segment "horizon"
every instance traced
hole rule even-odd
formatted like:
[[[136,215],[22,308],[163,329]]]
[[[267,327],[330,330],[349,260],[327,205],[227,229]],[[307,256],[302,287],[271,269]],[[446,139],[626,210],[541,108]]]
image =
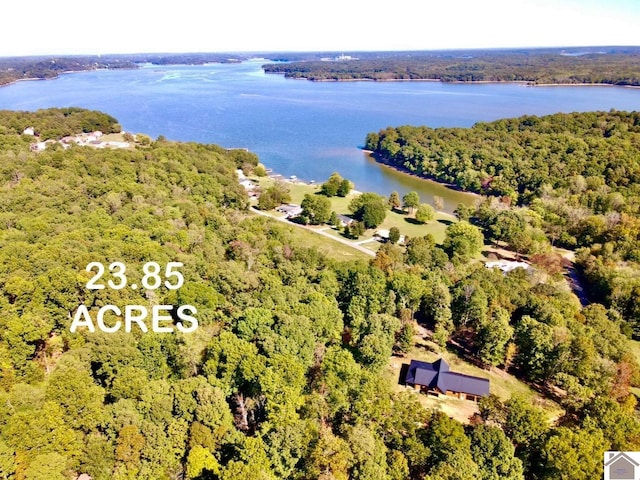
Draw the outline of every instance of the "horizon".
[[[239,0],[233,3],[204,7],[195,0],[183,0],[179,6],[160,6],[152,8],[123,0],[112,0],[106,9],[95,9],[78,0],[66,0],[64,7],[44,0],[31,0],[28,24],[11,20],[25,17],[25,8],[12,2],[3,8],[7,21],[0,33],[0,57],[141,54],[280,52],[376,52],[490,49],[574,48],[596,46],[640,46],[636,28],[640,23],[640,3],[633,0],[518,0],[491,0],[481,3],[470,0],[456,0],[444,3],[418,4],[409,0],[398,0],[392,7],[383,0],[370,0],[365,4],[327,0],[302,6],[291,0],[277,0],[267,3],[250,0]]]
[[[229,51],[215,50],[207,51],[203,50],[183,51],[143,51],[133,52],[75,53],[60,53],[13,55],[0,55],[0,58],[41,58],[64,57],[98,57],[121,56],[151,56],[194,55],[231,55],[244,56],[250,58],[262,58],[254,55],[287,54],[312,54],[379,53],[386,53],[397,54],[401,53],[454,52],[518,51],[553,50],[587,50],[583,54],[593,53],[598,54],[604,54],[608,52],[587,51],[593,49],[636,49],[640,51],[640,45],[595,45],[567,45],[496,47],[443,48],[433,48],[398,50],[381,50],[369,49],[351,50],[345,49],[325,50],[259,50]]]

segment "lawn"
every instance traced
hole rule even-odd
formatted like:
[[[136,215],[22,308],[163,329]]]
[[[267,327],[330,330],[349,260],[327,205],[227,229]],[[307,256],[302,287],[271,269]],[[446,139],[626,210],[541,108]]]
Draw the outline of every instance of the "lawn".
[[[322,236],[313,232],[291,227],[293,228],[295,237],[299,240],[300,244],[310,248],[315,247],[321,252],[327,255],[328,257],[338,261],[363,260],[368,261],[372,258],[366,254],[348,246],[337,242],[331,241]]]
[[[490,379],[490,393],[494,394],[504,401],[509,399],[513,395],[518,395],[526,399],[532,404],[542,408],[548,416],[550,422],[554,421],[563,413],[561,408],[554,402],[545,398],[526,384],[503,370],[496,368],[485,370],[469,363],[457,356],[454,352],[447,350],[442,351],[437,345],[429,340],[426,329],[419,327],[417,334],[414,338],[415,344],[412,350],[404,357],[392,356],[384,374],[391,384],[394,391],[409,391],[416,395],[420,402],[425,408],[441,410],[448,415],[464,423],[468,423],[471,415],[478,412],[478,404],[474,402],[445,396],[437,397],[419,393],[412,388],[398,383],[402,364],[409,364],[412,359],[423,361],[432,362],[442,357],[449,363],[451,371]]]
[[[445,213],[438,212],[434,220],[425,224],[419,224],[405,214],[395,211],[389,211],[383,224],[374,230],[368,230],[356,242],[373,238],[375,231],[380,230],[389,230],[393,227],[397,227],[402,235],[413,237],[423,236],[429,233],[433,235],[437,243],[442,243],[445,237],[445,228],[451,223],[457,221],[456,217]],[[319,194],[320,184],[309,185],[302,183],[287,183],[291,196],[291,203],[300,205],[305,194]],[[330,197],[333,211],[339,214],[349,215],[348,206],[354,195],[350,194],[346,197]],[[258,184],[264,189],[271,185],[274,180],[266,177],[259,179]],[[362,245],[375,251],[381,246],[377,241]],[[334,230],[333,234],[337,236],[341,234]]]

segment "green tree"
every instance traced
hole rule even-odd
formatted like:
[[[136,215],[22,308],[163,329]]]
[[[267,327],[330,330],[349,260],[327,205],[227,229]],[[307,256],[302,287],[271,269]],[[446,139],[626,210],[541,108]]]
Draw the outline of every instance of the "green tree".
[[[362,221],[366,228],[375,228],[384,222],[386,215],[386,207],[380,202],[369,202],[363,206],[362,217]]]
[[[50,376],[45,397],[59,404],[63,409],[66,423],[74,428],[81,429],[88,432],[102,421],[103,403],[105,395],[104,389],[95,384],[88,369],[75,359],[74,361],[61,361],[56,369]]]
[[[120,430],[116,443],[115,458],[119,465],[123,467],[124,471],[134,475],[139,471],[140,465],[140,456],[145,443],[145,438],[140,432],[137,426],[133,425],[127,425]]]
[[[290,190],[288,186],[282,181],[276,181],[273,185],[267,188],[260,196],[258,203],[258,208],[262,210],[271,210],[282,204],[288,203],[291,201]]]
[[[258,177],[266,177],[267,175],[267,171],[264,165],[260,163],[254,168],[254,174]]]
[[[528,401],[521,397],[517,396],[513,396],[505,403],[506,411],[505,421],[503,428],[506,434],[520,451],[525,451],[542,438],[548,430],[548,422],[543,411],[533,405]]]
[[[319,439],[315,447],[308,458],[306,471],[311,478],[331,478],[337,480],[347,480],[349,477],[349,471],[353,462],[353,455],[347,442],[339,437],[336,436],[328,429],[321,430]]]
[[[352,188],[352,184],[349,180],[345,179],[343,179],[340,183],[340,184],[337,190],[337,196],[342,197],[346,197],[350,192]]]
[[[466,221],[468,222],[471,217],[473,213],[473,208],[460,203],[460,205],[459,203],[454,211],[455,216],[461,221]]]
[[[15,460],[15,454],[14,450],[10,447],[0,438],[0,477],[4,480],[9,480],[7,479],[12,478],[16,467]]]
[[[328,221],[328,224],[339,229],[341,226],[341,222],[336,212],[332,211]]]
[[[91,433],[86,438],[85,450],[82,462],[82,467],[81,471],[88,473],[94,480],[111,480],[115,462],[115,445],[105,435],[98,433]]]
[[[331,216],[331,203],[328,198],[309,194],[305,194],[304,198],[301,204],[303,210],[302,215],[309,220],[310,223],[317,225],[327,223]]]
[[[500,307],[495,307],[490,317],[479,325],[477,331],[476,343],[480,359],[487,364],[495,366],[502,364],[505,358],[507,343],[512,339],[514,331],[510,324],[510,317],[508,311]]]
[[[404,195],[402,199],[404,208],[407,209],[410,214],[414,212],[414,211],[420,204],[420,198],[418,193],[414,191],[411,191]]]
[[[465,434],[462,424],[448,417],[440,412],[436,412],[433,417],[427,433],[426,443],[431,450],[430,463],[434,466],[427,478],[444,478],[448,479],[463,478],[471,480],[478,479],[478,467],[471,455],[471,444],[469,439]]]
[[[602,474],[603,451],[610,449],[602,431],[593,428],[585,429],[575,429],[564,427],[558,427],[543,446],[542,453],[547,469],[547,474],[543,477],[550,480],[557,479],[576,480],[590,478],[600,478]]]
[[[349,205],[349,209],[357,220],[362,221],[364,224],[365,228],[374,228],[380,225],[384,220],[386,216],[387,208],[385,199],[377,194],[370,192],[366,192],[352,199]]]
[[[534,380],[538,380],[544,378],[548,373],[552,359],[552,353],[554,349],[554,335],[553,328],[526,315],[521,318],[516,327],[515,332],[515,342],[518,348],[518,353],[515,360],[518,365],[528,377]]]
[[[398,228],[394,226],[390,228],[389,233],[389,240],[391,244],[395,244],[399,241],[401,236],[400,232]]]
[[[460,262],[465,262],[478,255],[479,255],[484,245],[484,238],[481,231],[476,227],[464,221],[451,224],[447,227],[445,233],[445,239],[443,243],[443,247],[446,253],[452,258]]]
[[[479,467],[481,480],[524,480],[523,467],[522,461],[515,456],[515,449],[513,445],[504,433],[500,428],[484,425],[478,425],[472,429],[470,433],[471,449],[472,458]]]
[[[402,203],[399,195],[397,191],[393,191],[390,195],[388,201],[389,208],[392,210],[397,210],[401,208],[402,207]]]
[[[220,467],[218,462],[214,455],[207,449],[199,445],[195,445],[189,452],[186,464],[186,477],[189,479],[200,479],[215,478],[214,475],[219,475]]]
[[[66,474],[68,467],[68,461],[61,455],[57,453],[48,453],[46,454],[38,455],[29,465],[24,472],[24,480],[65,480],[68,478]]]
[[[356,221],[351,223],[352,224],[345,228],[345,235],[346,235],[354,239],[356,239],[363,235],[366,229],[364,223],[359,221]]]
[[[422,223],[426,223],[433,220],[435,217],[435,211],[431,205],[427,204],[420,204],[417,209],[415,213],[415,218],[418,222]]]
[[[320,192],[324,195],[328,197],[332,197],[338,195],[344,180],[342,176],[338,172],[333,172],[327,181],[322,184],[320,188]],[[340,196],[345,196],[344,194]]]

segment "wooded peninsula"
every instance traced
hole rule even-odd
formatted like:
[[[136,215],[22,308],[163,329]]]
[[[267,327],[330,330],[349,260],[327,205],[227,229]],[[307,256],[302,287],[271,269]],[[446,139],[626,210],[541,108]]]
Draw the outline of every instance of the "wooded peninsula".
[[[413,195],[381,197],[369,191],[349,198],[349,207],[367,229],[393,209],[409,223],[443,223],[443,241],[428,233],[400,241],[395,234],[368,260],[341,260],[310,245],[302,230],[254,213],[238,174],[261,178],[266,172],[252,152],[131,134],[131,147],[110,150],[53,141],[41,152],[30,147],[39,137],[121,130],[113,116],[74,108],[0,114],[0,479],[63,480],[86,474],[95,480],[124,479],[318,479],[400,480],[471,479],[540,480],[600,478],[604,450],[640,450],[640,424],[635,387],[640,386],[637,352],[639,234],[637,175],[640,143],[640,118],[636,112],[605,112],[510,119],[466,129],[403,127],[368,135],[367,146],[404,167],[489,194],[477,207],[459,207],[456,217],[438,218]],[[193,305],[200,325],[194,332],[156,333],[135,328],[128,332],[70,331],[69,324],[80,304],[94,313],[111,304],[147,306]],[[404,385],[402,371],[414,359],[431,362],[443,357],[453,370],[491,381],[490,394],[478,401],[423,394]],[[350,182],[333,175],[318,192],[305,197],[305,221],[327,222],[326,202],[349,195]],[[576,250],[592,296],[584,306],[568,286],[557,244]],[[182,265],[180,289],[122,286],[122,264],[138,286],[158,274],[146,270],[149,263]],[[526,260],[531,267],[506,272],[486,266],[485,249],[497,245]],[[258,206],[269,212],[289,195],[286,183],[277,181]],[[112,281],[109,289],[87,289],[92,261],[108,266],[103,282]],[[435,405],[474,412],[459,421]]]
[[[288,78],[301,78],[316,81],[338,81],[361,80],[389,81],[396,80],[436,80],[444,82],[521,82],[531,84],[606,84],[626,86],[640,86],[640,49],[636,47],[596,47],[589,49],[476,50],[456,51],[408,52],[352,54],[358,58],[333,57],[327,61],[301,61],[263,65],[266,73],[282,73]]]

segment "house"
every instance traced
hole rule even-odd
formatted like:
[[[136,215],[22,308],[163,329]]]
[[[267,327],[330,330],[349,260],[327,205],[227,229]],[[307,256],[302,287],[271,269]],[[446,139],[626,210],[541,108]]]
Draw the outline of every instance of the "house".
[[[237,175],[239,180],[241,181],[245,179],[246,179],[246,177],[242,169],[237,169],[236,172]]]
[[[249,180],[242,180],[241,182],[240,180],[240,185],[242,185],[247,191],[254,190],[256,187],[256,185],[252,182]]]
[[[38,142],[30,146],[31,151],[37,151],[35,152],[43,151],[49,146],[58,143],[54,140],[48,139],[50,140],[47,140],[42,142]]]
[[[505,274],[506,274],[518,268],[522,268],[526,271],[532,270],[531,266],[525,262],[512,261],[504,260],[499,260],[497,261],[489,261],[485,263],[485,267],[490,269],[493,268],[498,268]]]
[[[285,218],[293,218],[299,216],[303,211],[302,207],[298,205],[292,204],[283,204],[276,208],[276,211],[280,212],[285,214]]]
[[[355,222],[356,221],[352,218],[348,216],[340,214],[338,214],[337,217],[340,223],[340,226],[350,226],[351,224]]]
[[[620,480],[635,480],[636,478],[635,473],[636,467],[640,466],[640,464],[634,460],[624,452],[607,452],[609,456],[608,460],[605,455],[605,472],[608,472],[608,478],[605,474],[605,478]]]
[[[489,380],[482,378],[449,371],[449,366],[445,360],[441,358],[432,363],[412,360],[407,371],[405,383],[412,386],[417,390],[432,394],[438,395],[443,394],[460,398],[476,401],[485,396],[489,395]]]
[[[34,127],[28,127],[24,129],[23,133],[24,135],[35,136],[35,131]]]

